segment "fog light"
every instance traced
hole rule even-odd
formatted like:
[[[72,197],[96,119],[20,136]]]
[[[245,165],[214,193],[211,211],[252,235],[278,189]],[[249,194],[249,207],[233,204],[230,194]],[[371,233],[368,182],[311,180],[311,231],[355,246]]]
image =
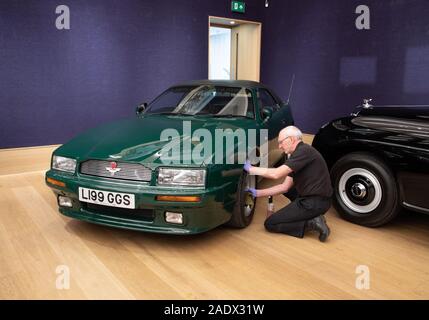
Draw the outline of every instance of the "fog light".
[[[58,199],[59,206],[64,207],[72,207],[72,199],[68,197],[63,196],[59,196]]]
[[[183,215],[182,213],[170,212],[166,212],[165,214],[165,218],[166,222],[170,223],[179,224],[183,224]]]

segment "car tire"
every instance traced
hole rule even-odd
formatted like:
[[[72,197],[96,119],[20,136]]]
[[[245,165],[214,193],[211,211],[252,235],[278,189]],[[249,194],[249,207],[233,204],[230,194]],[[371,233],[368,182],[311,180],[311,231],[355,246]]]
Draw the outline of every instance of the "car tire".
[[[277,168],[285,164],[285,162],[287,158],[286,159],[286,154],[283,154],[280,158],[273,166],[275,168]]]
[[[246,172],[244,170],[240,177],[237,190],[236,200],[231,218],[226,224],[227,226],[235,228],[244,228],[248,226],[251,222],[253,218],[256,205],[257,198],[253,198],[248,192],[244,191],[247,187],[257,188],[257,176],[253,175],[250,175]]]
[[[377,227],[386,224],[396,216],[400,210],[398,188],[392,171],[378,158],[368,153],[359,152],[355,152],[346,155],[338,160],[331,169],[331,176],[334,189],[334,205],[341,217],[353,223],[369,227]]]

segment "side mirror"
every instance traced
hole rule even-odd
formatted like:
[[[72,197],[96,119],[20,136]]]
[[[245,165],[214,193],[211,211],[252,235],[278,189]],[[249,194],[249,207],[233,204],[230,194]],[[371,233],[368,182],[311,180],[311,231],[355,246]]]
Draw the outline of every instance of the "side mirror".
[[[142,103],[136,107],[136,113],[137,115],[143,113],[146,109],[148,105],[145,101],[144,103]]]
[[[264,121],[265,122],[269,120],[272,116],[273,112],[272,108],[268,107],[264,107],[262,110],[262,117]]]

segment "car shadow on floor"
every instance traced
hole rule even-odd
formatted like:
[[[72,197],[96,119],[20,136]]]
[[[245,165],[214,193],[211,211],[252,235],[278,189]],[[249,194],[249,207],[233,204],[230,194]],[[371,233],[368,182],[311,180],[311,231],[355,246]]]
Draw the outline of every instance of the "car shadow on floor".
[[[411,210],[403,209],[394,220],[382,227],[394,228],[409,227],[426,229],[429,233],[429,215],[412,211]]]
[[[237,229],[221,226],[207,232],[199,234],[189,235],[160,234],[123,229],[100,225],[78,220],[71,219],[65,223],[65,230],[69,233],[74,235],[86,242],[86,241],[114,249],[119,249],[124,246],[124,243],[131,242],[139,246],[155,245],[154,247],[161,246],[166,249],[185,251],[192,248],[197,243],[202,248],[223,245],[227,246],[233,239],[234,234],[244,234],[247,232],[260,232],[264,226],[256,226],[260,221],[253,221],[251,225],[244,229]],[[400,233],[410,228],[421,231],[422,234],[429,236],[429,215],[422,214],[406,210],[404,210],[393,221],[377,229],[384,232],[389,231]],[[308,233],[305,237],[318,241],[317,234]],[[338,213],[331,207],[331,214],[339,218]],[[331,228],[334,233],[336,228]]]
[[[78,220],[68,220],[65,225],[66,231],[84,240],[114,248],[119,248],[123,242],[130,241],[137,243],[147,244],[152,243],[161,243],[165,246],[173,248],[178,247],[182,249],[192,246],[198,241],[198,245],[209,246],[225,241],[221,239],[228,238],[228,233],[233,229],[222,226],[201,234],[186,235],[164,234],[145,232],[118,228],[100,225]]]

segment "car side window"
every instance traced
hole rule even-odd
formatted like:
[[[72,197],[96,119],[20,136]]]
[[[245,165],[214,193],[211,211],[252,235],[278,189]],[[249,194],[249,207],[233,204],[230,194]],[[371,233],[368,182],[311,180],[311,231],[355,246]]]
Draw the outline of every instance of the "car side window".
[[[261,107],[262,110],[265,107],[272,107],[273,109],[273,111],[277,111],[279,107],[277,102],[269,92],[268,90],[264,89],[259,89],[258,92],[258,96],[259,104]]]

